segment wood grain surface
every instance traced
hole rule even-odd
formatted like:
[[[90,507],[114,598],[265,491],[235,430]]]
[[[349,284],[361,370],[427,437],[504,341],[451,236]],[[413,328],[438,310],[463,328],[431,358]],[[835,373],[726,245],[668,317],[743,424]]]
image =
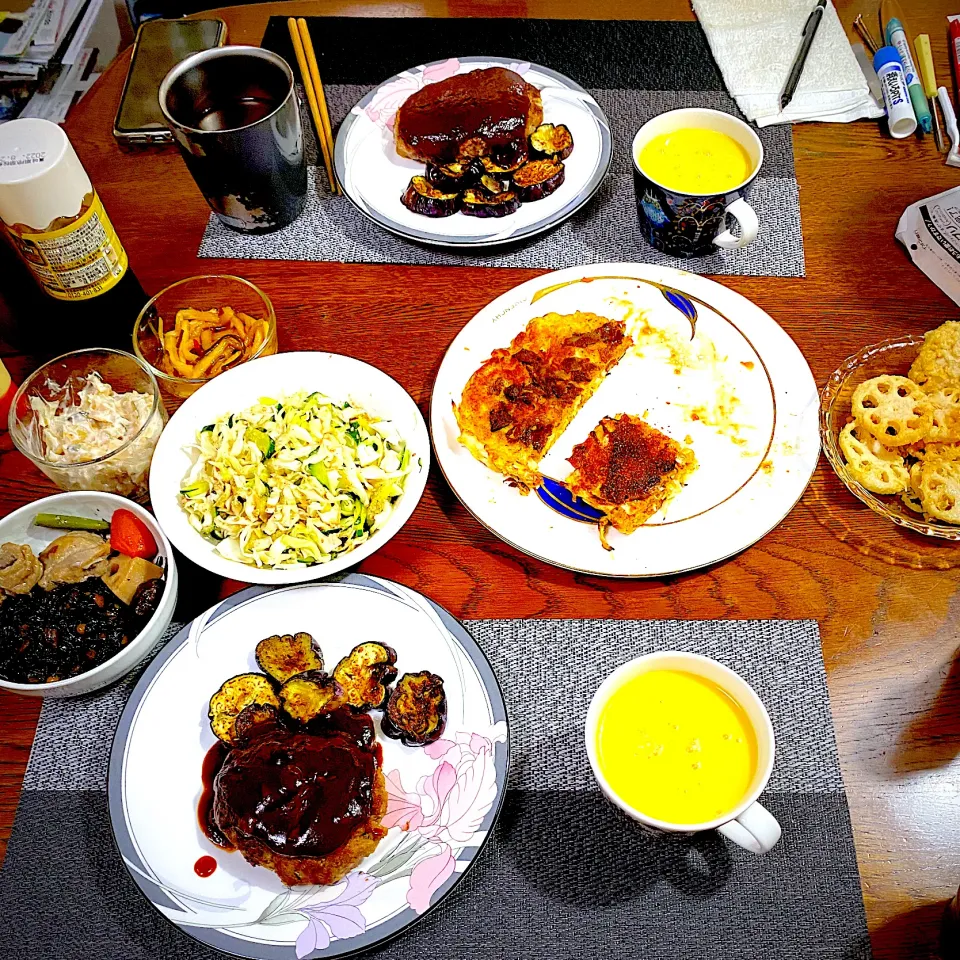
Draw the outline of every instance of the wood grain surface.
[[[389,577],[426,593],[459,617],[816,618],[820,624],[832,704],[875,956],[882,958],[935,957],[940,914],[960,881],[960,668],[958,657],[960,549],[905,533],[875,516],[848,494],[823,459],[805,496],[780,527],[739,556],[706,570],[662,580],[618,582],[560,571],[520,554],[488,533],[460,505],[434,467],[422,504],[402,532],[361,566],[364,572]],[[110,134],[128,57],[123,54],[73,113],[67,128],[149,293],[178,278],[201,272],[238,272],[264,287],[276,305],[282,350],[319,349],[346,352],[380,366],[410,392],[425,413],[442,353],[463,324],[484,304],[538,271],[205,260],[195,258],[209,211],[175,151],[122,153]],[[921,332],[958,315],[957,307],[920,273],[893,239],[896,222],[907,204],[960,183],[960,172],[944,166],[930,139],[893,142],[880,124],[866,123],[802,125],[793,128],[807,271],[804,279],[723,277],[721,281],[767,310],[797,341],[820,385],[845,357],[867,343],[907,332]],[[265,3],[220,10],[233,42],[259,42],[269,14],[583,17],[589,6],[574,0],[450,0],[446,2],[367,4],[343,2]],[[38,701],[0,695],[0,839],[9,832],[38,712]],[[24,458],[12,451],[5,433],[0,448],[0,511],[8,511],[54,489]],[[955,11],[947,0],[919,0],[909,5],[909,34],[930,33],[939,80],[950,87],[945,16]],[[623,3],[597,0],[588,15],[607,18],[690,19],[684,0]],[[235,586],[198,574],[178,615],[190,617]],[[846,28],[860,11],[876,24],[876,3],[839,1],[837,5]],[[4,356],[15,378],[30,372],[30,357]]]

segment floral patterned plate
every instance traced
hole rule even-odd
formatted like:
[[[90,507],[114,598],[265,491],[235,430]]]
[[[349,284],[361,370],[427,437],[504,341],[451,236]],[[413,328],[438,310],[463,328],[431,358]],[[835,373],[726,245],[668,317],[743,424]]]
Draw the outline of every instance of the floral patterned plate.
[[[188,935],[229,954],[259,960],[298,960],[347,956],[399,934],[448,894],[478,855],[498,816],[505,790],[509,750],[505,704],[489,662],[460,623],[431,601],[398,584],[354,573],[340,582],[315,583],[274,590],[254,586],[220,603],[186,627],[162,649],[136,685],[120,721],[110,760],[109,797],[112,824],[120,853],[135,882],[153,906]],[[273,873],[212,845],[201,832],[197,817],[203,759],[214,740],[206,718],[208,699],[226,678],[256,668],[253,647],[266,635],[302,630],[310,631],[320,642],[326,661],[334,663],[362,639],[380,639],[397,649],[399,672],[427,669],[444,677],[449,715],[443,738],[426,748],[411,748],[381,736],[389,802],[384,825],[391,828],[377,850],[336,886],[285,887]]]
[[[444,246],[479,247],[514,242],[554,227],[571,216],[593,196],[610,166],[612,143],[608,122],[601,108],[585,90],[568,78],[542,66],[493,57],[462,57],[417,66],[390,79],[361,99],[343,121],[336,139],[334,160],[337,177],[347,197],[370,219],[395,234],[424,243]],[[412,176],[424,174],[424,164],[398,156],[394,144],[395,113],[406,98],[424,86],[458,74],[495,66],[513,69],[541,91],[545,122],[566,124],[574,137],[574,150],[565,163],[565,182],[553,194],[535,202],[523,204],[517,213],[498,219],[482,219],[457,213],[448,217],[434,219],[413,213],[403,206],[400,199]]]

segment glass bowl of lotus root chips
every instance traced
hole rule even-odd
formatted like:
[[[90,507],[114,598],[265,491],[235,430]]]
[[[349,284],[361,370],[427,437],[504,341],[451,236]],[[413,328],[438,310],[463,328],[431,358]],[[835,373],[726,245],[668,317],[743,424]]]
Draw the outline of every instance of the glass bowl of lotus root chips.
[[[922,336],[906,336],[868,346],[846,360],[829,379],[821,393],[820,424],[824,451],[832,467],[850,492],[878,514],[919,534],[960,541],[960,322],[950,321]]]
[[[145,305],[134,326],[133,345],[135,354],[150,366],[163,392],[173,397],[184,398],[221,373],[247,361],[276,353],[278,348],[276,316],[271,301],[260,288],[243,278],[226,275],[204,275],[181,280],[163,289]]]

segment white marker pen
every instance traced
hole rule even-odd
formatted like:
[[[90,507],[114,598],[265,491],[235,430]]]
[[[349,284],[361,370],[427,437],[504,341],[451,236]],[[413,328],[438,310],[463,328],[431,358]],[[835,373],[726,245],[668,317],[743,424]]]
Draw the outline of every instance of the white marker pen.
[[[880,81],[891,136],[898,139],[906,138],[915,132],[917,125],[917,120],[910,98],[900,57],[896,49],[891,46],[885,46],[880,48],[874,56],[873,64]]]

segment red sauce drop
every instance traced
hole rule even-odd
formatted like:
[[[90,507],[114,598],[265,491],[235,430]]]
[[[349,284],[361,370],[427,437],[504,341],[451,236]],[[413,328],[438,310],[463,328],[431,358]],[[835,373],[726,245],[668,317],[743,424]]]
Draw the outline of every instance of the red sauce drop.
[[[208,855],[204,855],[197,860],[194,866],[194,870],[197,875],[202,878],[206,878],[212,875],[215,871],[217,867],[217,863],[214,857]]]

